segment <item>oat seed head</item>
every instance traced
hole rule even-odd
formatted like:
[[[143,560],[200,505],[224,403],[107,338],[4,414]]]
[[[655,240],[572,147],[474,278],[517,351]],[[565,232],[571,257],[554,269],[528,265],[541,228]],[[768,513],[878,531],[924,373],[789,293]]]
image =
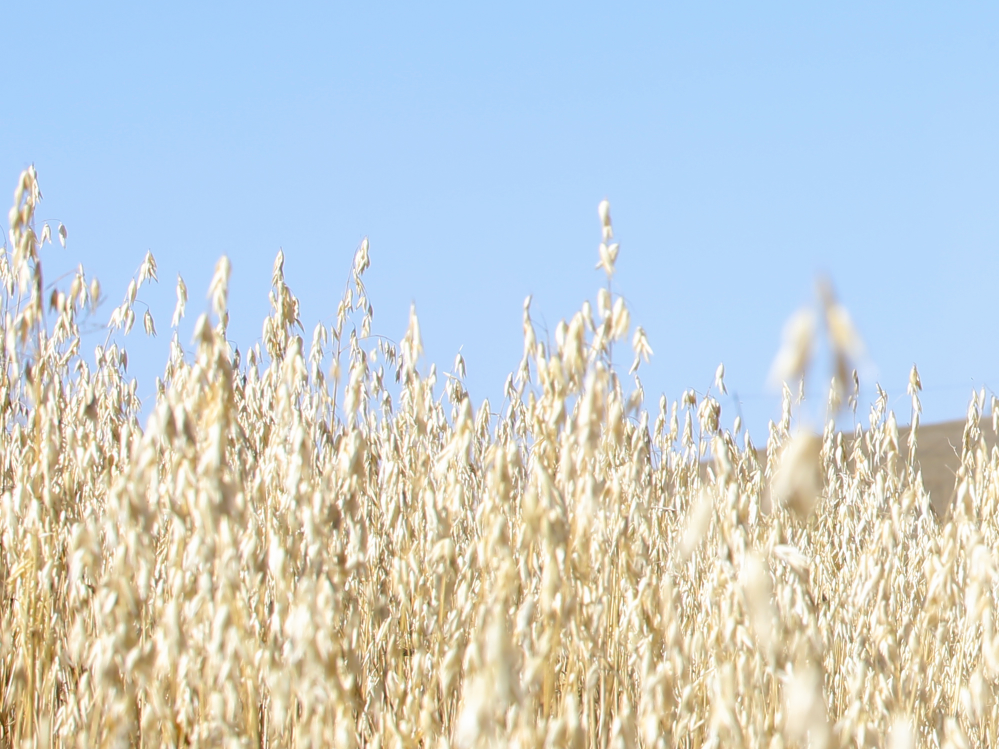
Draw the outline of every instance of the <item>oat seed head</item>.
[[[887,746],[896,748],[988,746],[998,734],[999,638],[995,627],[999,538],[999,453],[986,450],[982,429],[985,391],[971,397],[950,515],[936,518],[920,476],[917,443],[919,372],[912,369],[913,426],[903,451],[889,396],[879,386],[868,424],[840,434],[831,422],[843,387],[853,383],[850,407],[857,408],[859,336],[830,287],[791,319],[774,366],[783,408],[759,451],[722,406],[726,371],[719,365],[711,388],[660,397],[653,420],[640,378],[628,389],[612,355],[615,342],[631,339],[634,373],[653,350],[611,279],[618,255],[606,200],[598,208],[604,287],[539,342],[527,298],[523,308],[524,358],[512,363],[499,412],[467,390],[462,352],[449,371],[425,362],[415,305],[406,330],[379,336],[362,276],[378,254],[365,239],[354,251],[342,296],[307,338],[279,250],[261,340],[240,353],[227,340],[229,260],[221,258],[208,288],[209,308],[194,324],[193,354],[183,351],[177,330],[189,293],[178,276],[169,354],[144,423],[125,338],[140,309],[146,334],[156,334],[146,286],[158,273],[151,253],[142,260],[92,357],[82,355],[80,327],[101,300],[100,284],[80,270],[49,288],[42,284],[40,247],[52,234],[34,223],[41,192],[33,167],[16,182],[7,249],[0,256],[0,420],[0,747],[224,746],[455,747]],[[834,365],[830,417],[819,432],[802,427],[800,389],[822,323]]]

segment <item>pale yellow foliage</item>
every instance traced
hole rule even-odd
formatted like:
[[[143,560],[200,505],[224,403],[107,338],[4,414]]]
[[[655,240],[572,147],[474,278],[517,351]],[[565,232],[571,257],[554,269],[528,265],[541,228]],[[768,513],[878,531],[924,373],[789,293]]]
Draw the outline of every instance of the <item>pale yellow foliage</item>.
[[[442,382],[425,362],[415,309],[399,345],[369,334],[372,312],[361,277],[370,262],[367,240],[357,250],[333,325],[319,324],[307,344],[279,252],[261,343],[237,353],[225,338],[230,263],[220,260],[208,294],[215,319],[199,317],[190,354],[176,337],[145,426],[120,335],[132,325],[141,285],[157,277],[151,253],[144,261],[91,364],[80,354],[80,317],[93,314],[101,289],[80,271],[49,300],[53,314],[45,321],[34,211],[41,196],[33,169],[18,181],[0,277],[5,294],[0,379],[0,746],[672,747],[727,746],[989,746],[999,735],[995,696],[999,667],[995,598],[999,537],[999,457],[985,452],[980,423],[984,392],[970,407],[953,516],[933,518],[911,456],[901,459],[894,417],[880,393],[867,430],[848,443],[828,424],[822,435],[792,431],[792,392],[762,454],[725,428],[721,402],[691,390],[678,401],[662,399],[652,428],[640,386],[626,394],[613,364],[612,346],[631,330],[627,306],[609,287],[618,254],[606,201],[599,208],[605,289],[555,330],[555,348],[539,341],[524,304],[524,359],[507,380],[499,414],[464,391],[464,358]],[[799,375],[809,355],[811,322],[799,319],[788,331],[778,371]],[[829,309],[832,344],[847,357],[857,353],[849,317]],[[632,338],[636,364],[653,350],[640,327]],[[178,278],[174,327],[184,315],[188,289]],[[718,367],[714,385],[724,393],[724,368]]]

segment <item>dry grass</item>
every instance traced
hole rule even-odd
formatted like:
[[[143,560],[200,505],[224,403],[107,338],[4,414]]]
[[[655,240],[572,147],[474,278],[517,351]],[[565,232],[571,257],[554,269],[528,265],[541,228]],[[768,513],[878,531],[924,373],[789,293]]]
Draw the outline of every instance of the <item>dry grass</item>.
[[[49,230],[33,228],[38,185],[31,169],[19,181],[2,265],[4,337],[0,375],[2,499],[0,503],[0,745],[7,746],[622,746],[990,746],[999,738],[995,694],[999,665],[995,627],[999,455],[985,451],[976,396],[965,429],[954,512],[943,526],[930,511],[909,444],[902,444],[885,396],[872,407],[869,430],[848,445],[829,424],[824,435],[793,434],[791,393],[762,459],[720,426],[718,401],[691,393],[649,417],[639,389],[627,396],[610,364],[612,347],[631,333],[627,308],[606,289],[556,332],[557,347],[539,345],[525,305],[525,356],[496,415],[487,402],[475,409],[462,384],[462,361],[444,379],[417,371],[421,337],[416,317],[398,348],[373,335],[363,281],[368,245],[360,247],[335,325],[317,327],[310,345],[299,335],[298,302],[285,284],[279,255],[261,344],[240,357],[226,341],[228,261],[221,261],[210,289],[215,323],[199,318],[193,356],[175,345],[145,429],[117,336],[134,324],[136,294],[157,272],[148,255],[91,366],[79,355],[79,317],[93,313],[100,289],[78,273],[65,290],[43,295],[39,252]],[[857,347],[846,314],[824,290],[822,300],[840,378]],[[779,362],[795,371],[807,358],[801,318]],[[600,264],[609,280],[618,253],[605,203]],[[640,329],[631,337],[637,356],[651,353]],[[715,463],[703,481],[698,466],[708,446]],[[770,514],[760,508],[765,494],[777,500]],[[847,395],[834,386],[832,413]],[[187,291],[179,288],[176,326]]]

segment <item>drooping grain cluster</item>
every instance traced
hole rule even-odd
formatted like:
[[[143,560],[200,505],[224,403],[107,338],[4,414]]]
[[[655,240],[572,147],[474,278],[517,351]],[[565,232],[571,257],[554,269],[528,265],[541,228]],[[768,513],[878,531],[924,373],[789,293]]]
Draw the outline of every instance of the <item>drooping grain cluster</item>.
[[[903,447],[883,393],[871,411],[869,428],[846,440],[829,422],[822,436],[792,431],[792,394],[762,453],[722,426],[718,400],[691,391],[650,418],[639,385],[628,394],[610,364],[612,348],[631,335],[636,367],[652,351],[640,327],[632,334],[627,307],[607,289],[556,330],[552,346],[537,341],[526,304],[524,360],[507,382],[503,404],[474,406],[463,385],[463,361],[444,377],[417,369],[422,344],[416,315],[398,346],[371,335],[371,309],[361,277],[368,265],[367,243],[358,250],[336,321],[305,340],[279,254],[261,344],[240,355],[226,339],[228,260],[221,260],[209,291],[214,315],[198,319],[192,354],[175,341],[146,427],[117,334],[133,327],[137,292],[158,270],[148,254],[91,365],[80,355],[80,318],[93,313],[101,290],[80,271],[64,289],[44,294],[39,253],[51,230],[35,231],[36,175],[28,169],[18,182],[7,250],[0,262],[4,332],[0,361],[0,691],[0,746],[340,746],[428,747],[524,746],[986,746],[996,744],[999,641],[995,631],[999,456],[986,454],[979,421],[983,397],[971,402],[952,517],[935,519],[921,487],[915,441]],[[850,321],[826,293],[826,319],[837,356],[850,356]],[[601,204],[600,266],[609,279],[618,255],[606,204]],[[778,367],[798,372],[808,357],[799,319]],[[839,406],[846,365],[838,366],[832,414]],[[180,281],[174,327],[183,315],[188,291]],[[910,391],[918,415],[918,373]]]

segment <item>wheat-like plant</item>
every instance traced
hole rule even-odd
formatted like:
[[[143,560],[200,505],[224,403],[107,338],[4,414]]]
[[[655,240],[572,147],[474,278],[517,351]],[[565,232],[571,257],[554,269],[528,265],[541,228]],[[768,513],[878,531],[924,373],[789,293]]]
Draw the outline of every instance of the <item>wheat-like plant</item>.
[[[952,515],[935,518],[919,477],[915,428],[904,451],[884,393],[872,407],[868,429],[844,436],[833,427],[857,344],[848,317],[827,289],[819,295],[837,365],[828,422],[822,435],[794,430],[792,391],[763,451],[723,424],[718,399],[690,391],[649,415],[640,382],[626,389],[612,363],[612,348],[631,337],[634,374],[653,349],[609,284],[618,256],[608,205],[602,202],[599,265],[607,280],[596,300],[556,327],[554,345],[540,343],[524,304],[524,357],[507,381],[502,405],[472,404],[460,355],[451,373],[420,369],[421,335],[415,311],[399,345],[371,333],[372,311],[363,282],[369,245],[360,245],[333,325],[317,325],[307,344],[279,253],[260,343],[241,353],[227,340],[229,260],[222,258],[210,286],[212,315],[199,317],[191,354],[175,338],[145,426],[122,344],[143,285],[157,278],[156,260],[147,254],[90,365],[80,352],[80,320],[97,314],[101,287],[79,270],[65,288],[44,294],[40,253],[52,230],[36,232],[37,176],[30,168],[18,180],[6,251],[1,258],[3,344],[0,350],[0,746],[452,747],[991,746],[999,740],[996,572],[999,549],[999,455],[986,452],[980,421],[985,397],[971,399]],[[793,382],[807,362],[814,320],[805,315],[792,324],[774,371]],[[187,287],[178,280],[174,329],[186,311]],[[909,389],[918,423],[920,378],[914,369]]]

